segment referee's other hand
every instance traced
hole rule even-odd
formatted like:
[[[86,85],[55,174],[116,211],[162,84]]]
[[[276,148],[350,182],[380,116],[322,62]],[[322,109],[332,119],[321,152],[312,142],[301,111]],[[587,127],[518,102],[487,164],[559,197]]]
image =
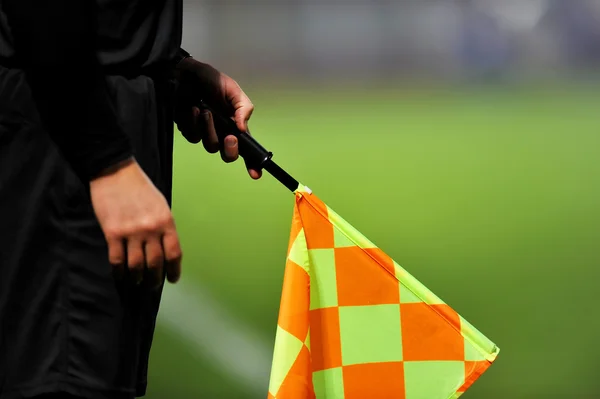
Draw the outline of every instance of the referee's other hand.
[[[154,185],[134,159],[130,159],[106,171],[90,182],[90,189],[92,204],[97,218],[105,236],[108,246],[108,258],[117,276],[121,277],[126,273],[137,284],[143,282],[154,289],[162,285],[165,273],[169,282],[174,283],[180,279],[182,252],[172,213],[164,196]]]

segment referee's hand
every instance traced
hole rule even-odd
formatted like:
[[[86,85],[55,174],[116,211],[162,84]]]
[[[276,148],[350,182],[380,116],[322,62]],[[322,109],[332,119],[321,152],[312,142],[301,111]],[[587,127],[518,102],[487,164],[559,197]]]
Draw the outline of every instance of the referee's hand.
[[[118,276],[122,275],[126,267],[134,282],[139,284],[144,280],[150,287],[157,288],[163,283],[165,270],[168,282],[175,283],[180,279],[182,253],[172,213],[164,196],[153,184],[134,159],[130,159],[90,182],[91,200],[96,215],[108,243],[108,258]]]
[[[184,85],[188,84],[190,79],[196,82],[200,92],[191,93],[192,103],[195,103],[194,97],[208,99],[211,105],[233,119],[239,130],[249,134],[248,123],[254,111],[254,106],[250,99],[235,80],[208,64],[200,62],[190,57],[185,59],[179,63],[177,69],[185,74]],[[176,107],[175,121],[183,136],[190,142],[195,144],[202,141],[205,149],[210,153],[220,152],[222,160],[228,163],[236,161],[239,157],[238,139],[233,135],[229,135],[220,141],[211,113],[206,110],[202,110],[196,106],[187,106],[187,101],[183,100],[184,105]],[[248,173],[252,179],[260,179],[262,174],[261,170],[254,170],[246,163]]]

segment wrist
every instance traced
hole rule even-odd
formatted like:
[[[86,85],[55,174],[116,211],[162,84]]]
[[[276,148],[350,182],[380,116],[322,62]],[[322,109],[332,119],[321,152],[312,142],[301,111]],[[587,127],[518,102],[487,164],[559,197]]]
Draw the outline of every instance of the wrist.
[[[180,48],[177,53],[175,57],[174,64],[176,68],[178,68],[180,63],[186,59],[191,58],[193,58],[190,53],[181,48]]]
[[[180,48],[177,52],[172,62],[172,66],[171,70],[172,78],[177,82],[181,82],[185,66],[184,65],[186,60],[193,58],[188,52]]]
[[[96,175],[91,179],[92,183],[95,180],[100,179],[104,177],[112,175],[130,166],[135,164],[136,162],[134,157],[130,157],[114,164],[104,169]]]
[[[208,64],[203,63],[195,59],[191,56],[181,59],[177,64],[176,69],[182,72],[186,72],[191,73],[198,76],[201,76],[207,72],[205,71],[213,70],[214,68]]]
[[[189,57],[182,60],[177,66],[177,73],[179,77],[179,82],[191,85],[196,90],[203,91],[207,90],[214,95],[215,88],[220,88],[221,82],[221,74],[217,69],[210,65],[199,61],[191,57]]]

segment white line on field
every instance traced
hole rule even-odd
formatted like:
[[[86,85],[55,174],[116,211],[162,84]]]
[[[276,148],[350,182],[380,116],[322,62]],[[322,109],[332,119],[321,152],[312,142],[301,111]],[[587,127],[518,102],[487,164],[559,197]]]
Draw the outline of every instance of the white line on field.
[[[207,292],[197,285],[180,281],[177,285],[165,287],[158,318],[158,322],[172,331],[188,342],[198,355],[213,361],[221,370],[224,374],[231,377],[232,382],[243,384],[245,389],[255,393],[257,397],[266,397],[268,388],[272,357],[272,348],[251,329],[237,320]]]

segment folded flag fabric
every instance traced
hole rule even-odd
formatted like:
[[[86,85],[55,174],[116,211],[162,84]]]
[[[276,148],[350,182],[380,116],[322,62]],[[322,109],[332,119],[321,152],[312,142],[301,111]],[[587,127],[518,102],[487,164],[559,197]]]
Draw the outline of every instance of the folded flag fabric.
[[[296,197],[283,284],[268,395],[268,399],[444,399],[458,398],[488,369],[499,353],[499,348],[382,251],[322,202],[306,187],[301,185],[295,192]]]

